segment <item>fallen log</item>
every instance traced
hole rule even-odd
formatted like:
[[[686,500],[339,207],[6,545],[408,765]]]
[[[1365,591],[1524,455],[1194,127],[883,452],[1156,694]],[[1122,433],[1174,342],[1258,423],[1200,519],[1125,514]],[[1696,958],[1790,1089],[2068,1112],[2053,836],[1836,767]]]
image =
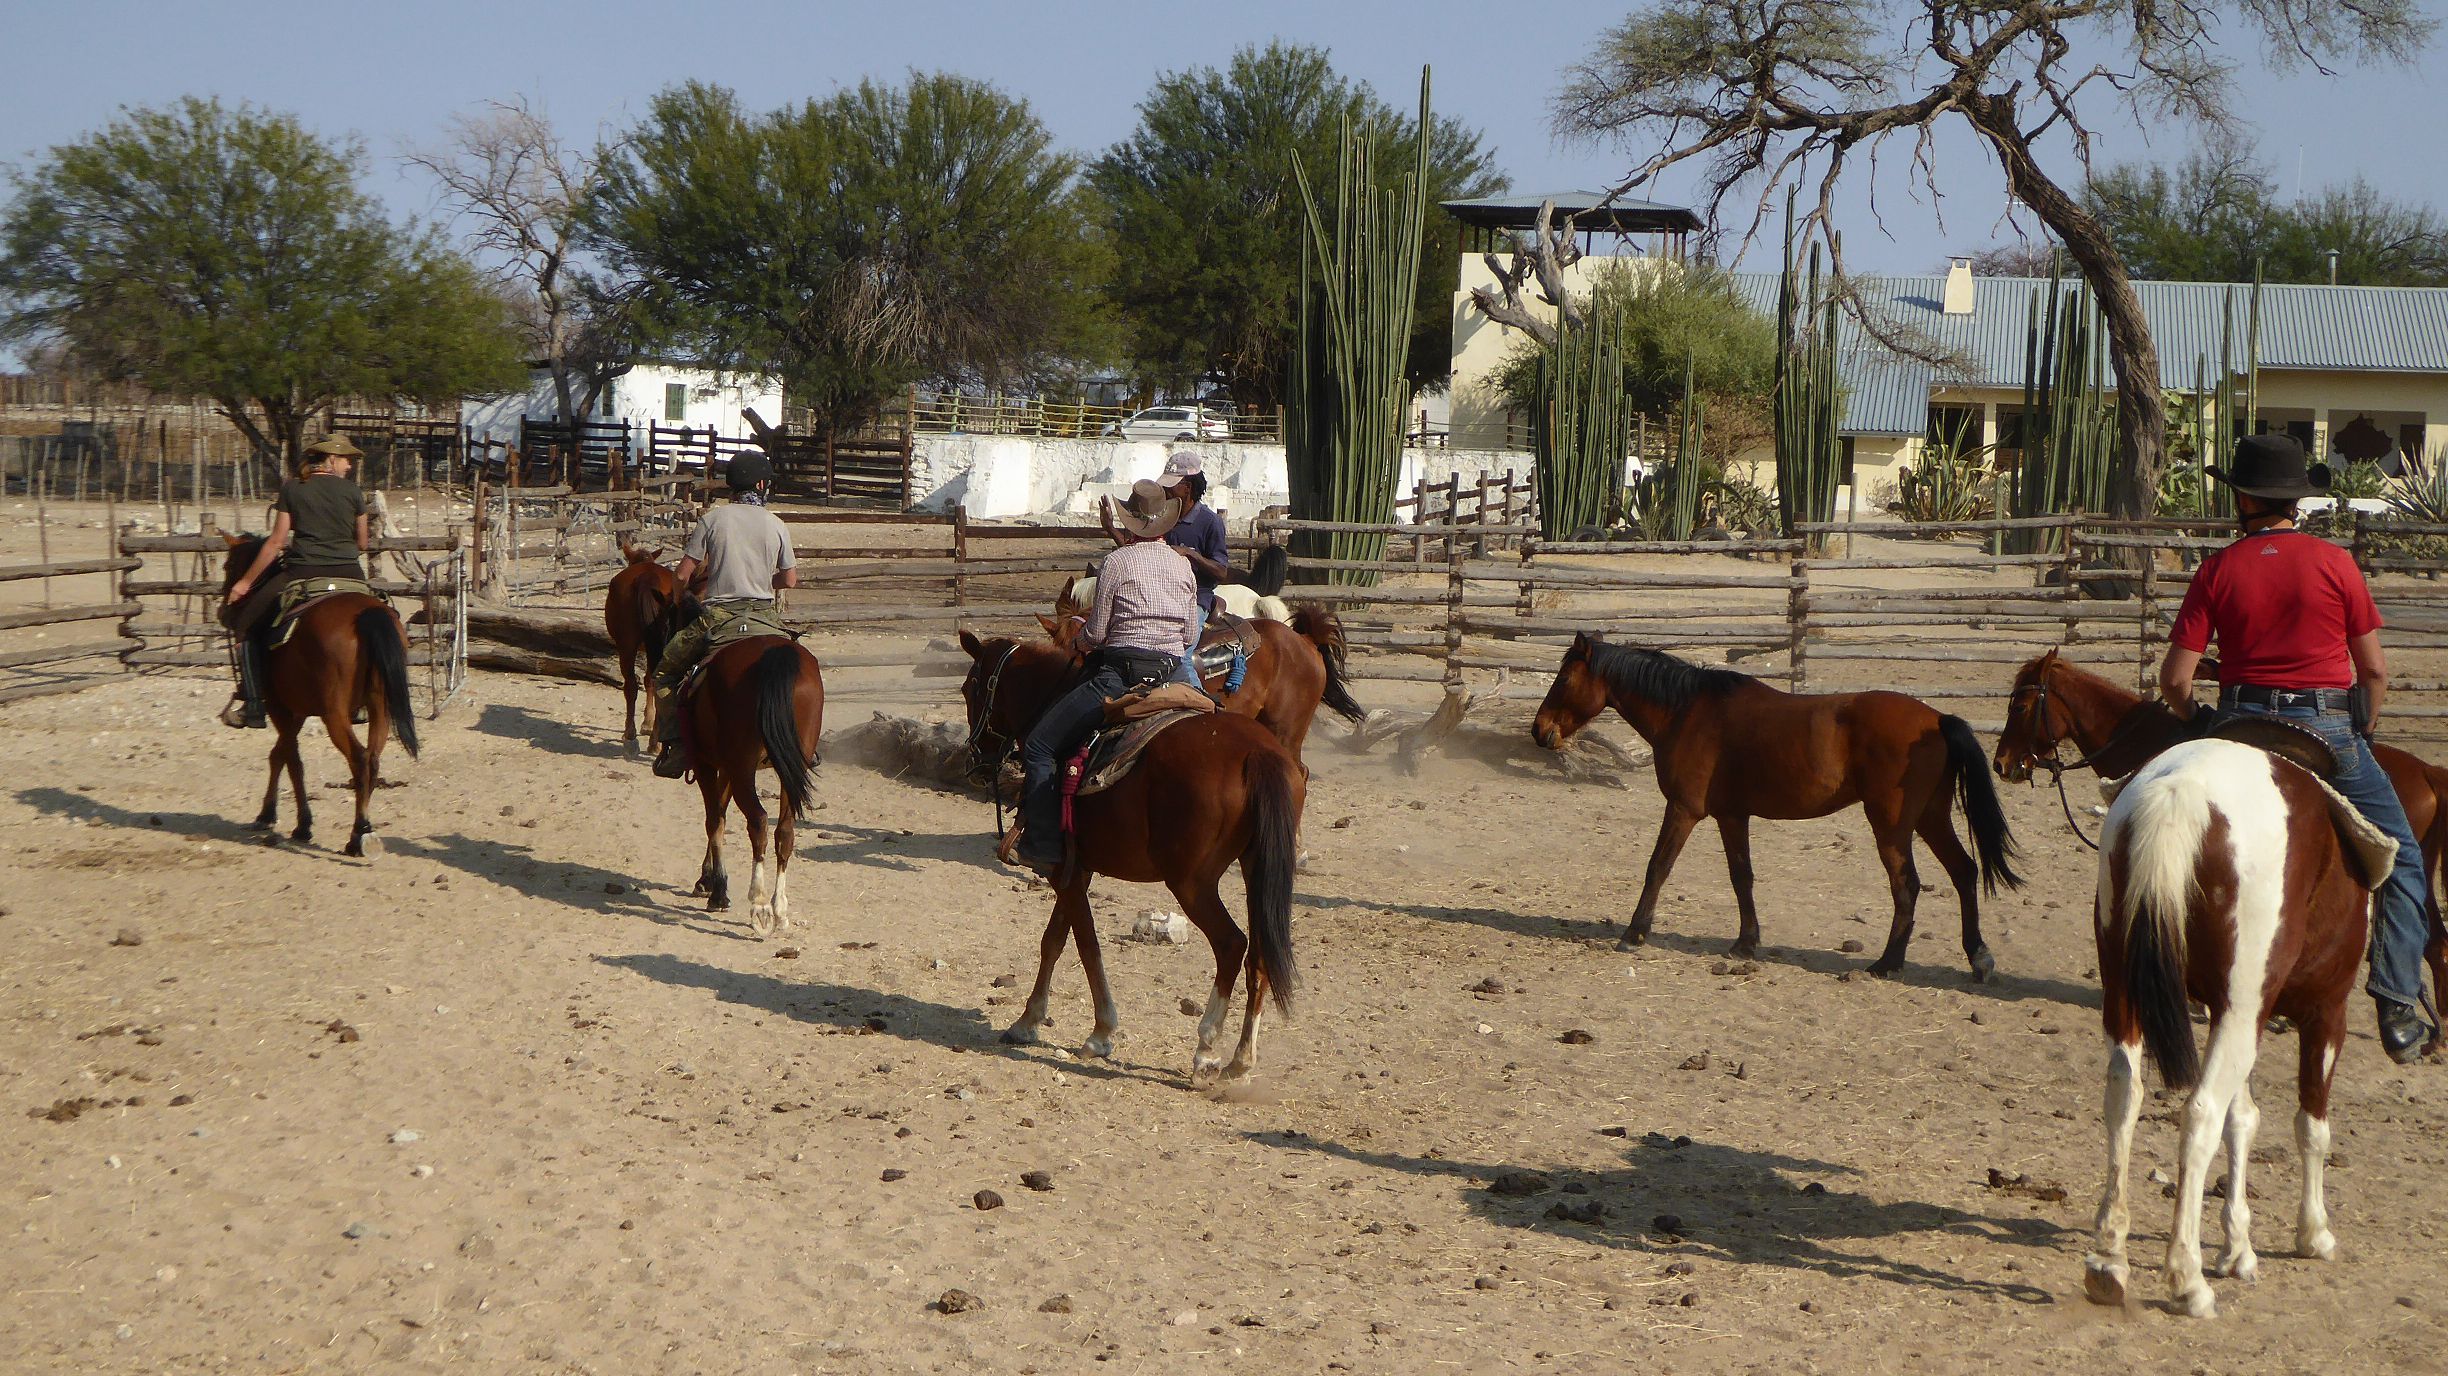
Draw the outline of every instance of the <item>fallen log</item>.
[[[552,655],[488,642],[470,644],[466,663],[472,668],[555,677],[619,687],[622,679],[610,661]]]

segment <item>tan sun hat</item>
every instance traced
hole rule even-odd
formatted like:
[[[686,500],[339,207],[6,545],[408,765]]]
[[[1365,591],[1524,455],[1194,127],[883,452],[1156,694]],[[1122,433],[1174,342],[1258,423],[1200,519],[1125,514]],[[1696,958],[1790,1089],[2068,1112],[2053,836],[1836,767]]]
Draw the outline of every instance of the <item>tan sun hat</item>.
[[[1181,503],[1169,495],[1165,487],[1156,481],[1143,479],[1134,483],[1130,497],[1115,508],[1114,518],[1117,525],[1135,538],[1143,540],[1159,539],[1180,521],[1182,513]]]
[[[363,452],[345,436],[336,434],[326,434],[305,449],[306,454],[325,457],[347,457],[353,459],[363,457]]]

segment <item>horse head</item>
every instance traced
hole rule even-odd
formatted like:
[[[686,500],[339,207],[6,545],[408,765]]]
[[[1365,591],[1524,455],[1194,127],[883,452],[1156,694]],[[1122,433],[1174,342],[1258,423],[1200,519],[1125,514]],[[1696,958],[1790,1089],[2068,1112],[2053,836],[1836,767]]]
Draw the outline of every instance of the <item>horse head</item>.
[[[261,550],[266,537],[257,535],[233,535],[225,532],[222,537],[227,548],[224,565],[222,586],[225,593],[250,569]]]
[[[2053,648],[2021,665],[2010,691],[2007,718],[1992,759],[1993,770],[2001,779],[2012,782],[2028,782],[2037,762],[2054,759],[2058,745],[2072,732],[2067,720],[2068,707],[2054,689],[2060,666],[2059,651]]]
[[[1050,639],[1025,641],[1006,636],[983,640],[963,629],[958,640],[973,661],[961,688],[968,728],[970,778],[977,779],[993,769],[1008,750],[1019,743],[1070,677],[1080,657],[1073,648]]]
[[[1592,663],[1598,641],[1587,633],[1576,634],[1533,721],[1531,734],[1536,743],[1549,750],[1561,749],[1567,740],[1603,711],[1609,700],[1608,688]]]

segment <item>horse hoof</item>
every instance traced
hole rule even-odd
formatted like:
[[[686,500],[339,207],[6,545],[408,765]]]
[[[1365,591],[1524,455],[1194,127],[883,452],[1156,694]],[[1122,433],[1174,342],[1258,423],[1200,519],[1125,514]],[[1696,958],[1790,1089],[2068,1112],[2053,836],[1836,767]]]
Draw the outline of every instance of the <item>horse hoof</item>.
[[[369,832],[353,840],[350,853],[362,857],[380,857],[384,850],[380,837]]]
[[[1081,1054],[1086,1057],[1099,1060],[1110,1060],[1113,1055],[1113,1045],[1110,1037],[1103,1035],[1092,1035],[1083,1043]]]
[[[2215,1295],[2211,1287],[2197,1278],[2190,1287],[2171,1296],[2171,1305],[2174,1310],[2188,1317],[2202,1319],[2215,1317],[2216,1311]]]
[[[730,908],[729,900],[724,896],[717,895],[709,897],[706,910],[710,912],[727,912]]]
[[[1619,951],[1631,951],[1645,944],[1647,933],[1626,932],[1616,943],[1615,949]]]
[[[1024,1046],[1039,1044],[1040,1038],[1036,1025],[1027,1023],[1015,1023],[1002,1033],[999,1040],[1005,1045]]]
[[[300,827],[291,831],[288,835],[288,840],[294,843],[303,844],[311,842],[312,838],[311,829]]]
[[[2219,1257],[2209,1271],[2211,1275],[2251,1283],[2258,1280],[2258,1259],[2255,1253],[2248,1249],[2239,1254]]]
[[[2092,1303],[2120,1307],[2127,1302],[2128,1268],[2123,1261],[2108,1261],[2095,1256],[2085,1258],[2085,1295]]]
[[[2326,1228],[2309,1237],[2299,1237],[2297,1248],[2298,1255],[2306,1259],[2333,1260],[2336,1253],[2336,1245],[2334,1237]]]
[[[276,823],[276,819],[271,813],[259,816],[248,824],[248,829],[260,832],[268,832],[274,830]]]
[[[1903,962],[1900,958],[1883,957],[1868,967],[1868,973],[1881,978],[1891,978],[1901,969]]]
[[[1739,959],[1752,959],[1758,955],[1758,945],[1754,942],[1738,939],[1728,949],[1729,956]]]
[[[1969,957],[1970,977],[1973,983],[1986,983],[1996,974],[1996,962],[1993,955],[1984,947]]]
[[[752,904],[749,911],[749,923],[753,934],[760,940],[770,936],[775,929],[775,919],[773,911],[769,905],[759,904]]]
[[[1220,1058],[1212,1056],[1199,1056],[1194,1059],[1191,1074],[1192,1088],[1207,1088],[1218,1082],[1225,1068],[1224,1062]]]

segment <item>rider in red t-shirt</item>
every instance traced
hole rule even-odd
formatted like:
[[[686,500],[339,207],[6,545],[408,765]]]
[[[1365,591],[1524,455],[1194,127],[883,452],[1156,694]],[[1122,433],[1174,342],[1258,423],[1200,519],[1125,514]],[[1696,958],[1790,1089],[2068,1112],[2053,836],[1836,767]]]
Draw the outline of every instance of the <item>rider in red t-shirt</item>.
[[[2214,637],[2220,652],[2221,710],[2278,717],[2313,730],[2330,745],[2338,764],[2332,783],[2365,817],[2398,842],[2394,869],[2381,889],[2367,987],[2376,1002],[2382,1046],[2400,1064],[2415,1059],[2432,1032],[2419,1011],[2427,904],[2421,852],[2393,786],[2369,750],[2368,737],[2386,689],[2386,660],[2379,643],[2380,617],[2364,579],[2348,551],[2296,529],[2297,501],[2328,491],[2327,466],[2311,465],[2291,436],[2250,436],[2237,444],[2231,471],[2208,470],[2235,491],[2241,537],[2198,567],[2175,620],[2160,677],[2161,696],[2180,717],[2193,717],[2193,676]],[[2357,689],[2368,697],[2359,713],[2353,700]]]

